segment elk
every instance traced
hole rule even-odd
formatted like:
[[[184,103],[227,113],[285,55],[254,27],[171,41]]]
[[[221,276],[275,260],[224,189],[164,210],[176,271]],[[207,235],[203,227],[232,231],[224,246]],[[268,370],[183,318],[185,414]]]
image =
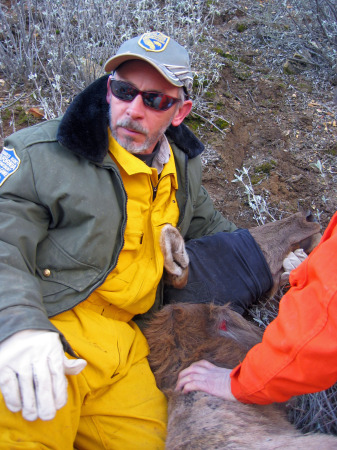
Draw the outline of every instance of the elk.
[[[210,304],[198,304],[182,303],[167,305],[153,316],[144,331],[150,347],[149,362],[155,376],[158,387],[164,392],[168,399],[168,429],[166,448],[170,450],[241,449],[316,449],[320,447],[325,449],[337,449],[337,438],[329,435],[315,434],[303,435],[288,422],[282,404],[264,405],[250,405],[224,400],[202,392],[192,392],[186,395],[174,390],[178,373],[195,361],[205,359],[219,366],[233,368],[242,360],[249,349],[261,340],[262,331],[227,305],[217,306]]]
[[[220,232],[213,235],[191,240],[185,243],[178,230],[170,225],[166,225],[162,231],[160,243],[164,258],[165,274],[164,278],[166,283],[165,298],[165,303],[187,302],[207,302],[212,301],[216,304],[223,304],[231,301],[233,309],[241,313],[255,300],[264,293],[272,297],[280,286],[284,258],[291,252],[301,247],[308,255],[321,239],[320,225],[314,221],[312,215],[299,212],[284,219],[272,222],[246,230],[238,230],[241,234]],[[205,264],[204,261],[209,262],[213,261],[217,264]],[[284,284],[287,278],[282,277]],[[199,298],[194,297],[196,291]],[[199,290],[194,288],[198,284]]]
[[[230,304],[231,299],[224,296],[220,307],[210,303],[207,298],[195,298],[195,303],[179,303],[167,305],[153,317],[144,331],[150,346],[149,360],[159,388],[165,393],[169,401],[169,410],[168,433],[166,448],[171,449],[240,448],[273,449],[282,447],[297,448],[316,448],[319,444],[326,448],[336,448],[337,442],[333,437],[316,435],[304,436],[287,421],[283,408],[279,405],[260,406],[229,402],[201,392],[195,392],[185,395],[174,391],[178,373],[192,363],[201,359],[206,359],[220,366],[232,368],[242,361],[248,350],[261,340],[262,331],[235,312]],[[270,298],[279,287],[283,268],[283,261],[288,253],[302,247],[307,254],[317,245],[321,237],[319,224],[314,222],[311,214],[296,213],[287,218],[249,229],[249,233],[259,247],[268,265],[272,279],[272,286],[269,292]],[[190,243],[185,243],[178,230],[168,225],[163,230],[160,243],[164,255],[165,281],[176,289],[183,290],[187,283],[190,259],[188,251]],[[226,249],[221,247],[221,238],[229,234],[218,233],[219,240],[218,259]],[[210,276],[207,265],[203,270],[206,278]]]

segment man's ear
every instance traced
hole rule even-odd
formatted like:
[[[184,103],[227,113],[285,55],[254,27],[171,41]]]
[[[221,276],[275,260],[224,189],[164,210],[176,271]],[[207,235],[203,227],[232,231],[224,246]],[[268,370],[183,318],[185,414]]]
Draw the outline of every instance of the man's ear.
[[[171,123],[173,126],[177,126],[181,124],[186,116],[189,114],[192,108],[192,101],[190,100],[185,100],[182,105],[177,111]]]
[[[107,82],[107,89],[106,100],[109,105],[110,103],[112,94],[111,89],[110,82],[111,76],[109,76]]]

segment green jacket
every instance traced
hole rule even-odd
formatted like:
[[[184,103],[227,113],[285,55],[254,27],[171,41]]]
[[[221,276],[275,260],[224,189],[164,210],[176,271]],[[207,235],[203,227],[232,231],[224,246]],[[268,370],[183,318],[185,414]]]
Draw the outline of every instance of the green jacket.
[[[14,149],[18,159],[0,186],[0,341],[22,329],[38,329],[55,330],[48,318],[70,309],[87,298],[104,280],[115,266],[124,243],[123,236],[127,219],[126,214],[127,198],[118,169],[108,154],[108,106],[105,100],[106,77],[102,77],[77,96],[61,119],[51,120],[15,133],[5,140],[5,148]],[[204,147],[184,125],[169,128],[167,132],[175,157],[179,187],[176,196],[180,212],[178,227],[186,240],[223,231],[232,231],[237,228],[216,212],[206,191],[201,185],[201,167],[200,154]],[[157,290],[156,308],[162,304],[162,282]]]

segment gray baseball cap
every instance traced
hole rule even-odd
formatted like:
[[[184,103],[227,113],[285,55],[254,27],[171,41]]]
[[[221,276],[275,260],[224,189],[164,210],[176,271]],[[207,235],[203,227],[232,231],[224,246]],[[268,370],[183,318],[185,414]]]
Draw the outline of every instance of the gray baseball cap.
[[[112,57],[105,63],[105,72],[111,72],[116,69],[119,65],[126,61],[136,59],[146,61],[159,71],[173,86],[184,87],[189,95],[191,93],[193,82],[193,76],[190,66],[188,53],[185,48],[169,37],[158,31],[152,32],[148,32],[124,42],[117,51],[116,55]]]

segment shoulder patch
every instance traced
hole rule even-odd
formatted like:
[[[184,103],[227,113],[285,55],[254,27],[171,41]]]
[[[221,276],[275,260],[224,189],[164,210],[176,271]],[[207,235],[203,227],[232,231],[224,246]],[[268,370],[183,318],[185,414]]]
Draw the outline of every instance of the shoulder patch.
[[[1,153],[0,154],[0,186],[17,170],[19,166],[21,161],[19,157],[17,155],[14,148],[10,149],[10,148],[3,147],[3,149]]]
[[[138,42],[139,46],[145,49],[146,51],[159,52],[163,51],[169,43],[170,37],[167,36],[160,32],[156,31],[152,32],[144,33],[141,37]]]

